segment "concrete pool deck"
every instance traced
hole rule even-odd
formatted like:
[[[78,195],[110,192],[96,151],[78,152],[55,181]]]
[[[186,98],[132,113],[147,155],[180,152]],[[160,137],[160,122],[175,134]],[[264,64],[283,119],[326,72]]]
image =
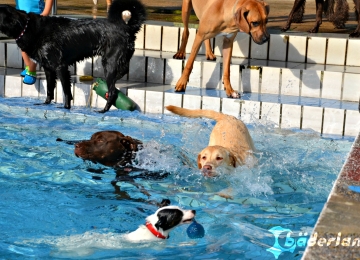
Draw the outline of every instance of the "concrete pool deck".
[[[318,220],[308,244],[303,259],[360,259],[360,228],[358,223],[360,222],[360,134],[356,139],[345,163],[340,173],[326,204],[323,209]]]
[[[139,34],[136,44],[137,51],[130,63],[130,71],[126,77],[118,82],[117,87],[136,102],[139,110],[145,113],[165,113],[164,106],[170,104],[191,108],[211,109],[238,116],[247,124],[254,117],[274,127],[293,129],[310,129],[323,135],[352,136],[357,138],[320,216],[312,236],[317,233],[316,244],[307,247],[303,259],[351,259],[360,257],[360,243],[352,246],[353,241],[360,236],[360,228],[357,224],[360,217],[358,212],[360,195],[355,187],[360,186],[360,137],[358,136],[360,128],[360,115],[358,110],[360,94],[360,60],[357,55],[360,45],[360,39],[348,39],[347,35],[325,34],[311,34],[295,32],[280,34],[271,34],[270,42],[262,46],[253,45],[248,35],[239,34],[235,43],[231,69],[231,79],[233,87],[244,94],[241,100],[227,99],[222,89],[221,78],[222,65],[221,54],[221,42],[218,38],[214,40],[215,54],[219,57],[217,61],[206,61],[201,53],[196,60],[187,91],[183,93],[175,93],[173,89],[177,79],[180,77],[184,61],[171,59],[178,46],[181,28],[170,23],[162,23],[149,21]],[[40,70],[39,79],[33,86],[23,85],[19,74],[23,67],[21,56],[14,40],[2,40],[0,44],[0,95],[6,97],[35,97],[44,100],[46,83]],[[91,108],[103,107],[105,100],[93,93],[91,86],[93,82],[80,82],[78,76],[85,75],[102,76],[102,69],[98,59],[94,58],[77,63],[72,70],[73,80],[74,106],[85,106]],[[62,104],[62,89],[58,86],[55,101]],[[190,43],[196,32],[194,27],[190,33]]]

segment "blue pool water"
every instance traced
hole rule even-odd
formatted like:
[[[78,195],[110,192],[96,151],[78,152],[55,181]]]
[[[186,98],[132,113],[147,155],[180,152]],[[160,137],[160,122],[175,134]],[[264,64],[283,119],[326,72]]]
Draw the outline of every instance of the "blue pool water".
[[[199,151],[207,145],[209,135],[214,124],[212,120],[180,118],[172,115],[145,115],[138,112],[110,111],[104,115],[82,108],[72,108],[70,112],[55,104],[48,106],[34,106],[35,101],[28,98],[0,99],[0,228],[1,232],[0,249],[0,259],[123,259],[233,259],[276,259],[269,250],[277,240],[284,250],[278,259],[300,259],[305,248],[301,243],[295,244],[300,238],[310,234],[352,144],[353,138],[321,138],[317,133],[306,131],[275,130],[271,126],[255,120],[248,126],[257,150],[258,165],[253,168],[241,167],[234,174],[211,179],[203,177],[197,168],[195,159]],[[118,183],[120,191],[116,191],[110,183],[115,177],[115,170],[84,161],[74,156],[72,145],[56,142],[56,138],[71,140],[88,139],[95,132],[101,130],[117,130],[143,141],[146,145],[137,158],[138,166],[152,170],[162,170],[172,173],[167,178],[160,180],[137,180],[152,196],[147,196],[132,184],[124,182]],[[169,240],[149,243],[128,244],[121,239],[121,234],[132,231],[145,222],[146,217],[156,211],[155,202],[159,202],[164,198],[170,199],[173,205],[197,211],[196,219],[205,229],[205,237],[198,239],[187,238],[186,225],[181,226],[172,231]],[[284,234],[291,234],[294,244],[282,237],[276,239],[270,229],[279,226],[287,230]],[[232,199],[221,198],[216,193],[231,188]],[[102,174],[93,173],[89,168],[104,169]]]

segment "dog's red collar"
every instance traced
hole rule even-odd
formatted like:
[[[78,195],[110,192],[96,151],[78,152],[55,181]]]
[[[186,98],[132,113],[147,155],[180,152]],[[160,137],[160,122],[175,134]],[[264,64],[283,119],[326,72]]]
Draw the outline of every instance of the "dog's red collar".
[[[26,24],[23,30],[20,34],[15,40],[18,41],[24,34],[27,28],[29,20],[31,19],[27,18]]]
[[[147,221],[146,226],[150,232],[158,238],[165,239],[167,238],[154,228],[152,224],[148,222]]]

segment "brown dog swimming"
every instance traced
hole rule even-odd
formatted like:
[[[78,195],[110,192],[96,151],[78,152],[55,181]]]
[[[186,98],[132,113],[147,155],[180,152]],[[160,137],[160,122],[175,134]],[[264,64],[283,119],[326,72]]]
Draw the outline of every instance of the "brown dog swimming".
[[[194,110],[186,109],[174,106],[167,106],[166,109],[177,115],[194,118],[201,117],[209,118],[217,121],[217,122],[211,133],[208,146],[199,153],[197,158],[198,168],[201,169],[204,175],[209,177],[217,175],[216,168],[221,166],[234,168],[245,164],[248,157],[253,157],[253,152],[255,149],[252,139],[246,126],[242,121],[232,116],[224,114],[211,110],[206,110],[196,109]]]
[[[199,20],[199,26],[192,48],[191,52],[181,77],[175,86],[175,90],[179,92],[185,91],[188,80],[193,67],[194,61],[203,41],[205,41],[206,53],[207,60],[215,60],[216,58],[212,51],[209,39],[219,35],[224,35],[223,46],[223,78],[224,88],[228,97],[237,98],[241,96],[233,89],[230,82],[230,64],[232,53],[233,43],[238,31],[244,32],[249,34],[255,43],[262,44],[268,41],[270,37],[266,29],[266,24],[268,20],[269,6],[262,1],[254,0],[210,0],[206,1],[198,0],[183,0],[182,7],[182,18],[184,26],[180,48],[174,56],[177,59],[185,59],[185,50],[189,35],[188,25],[191,9],[194,9],[195,13]]]
[[[126,136],[120,132],[116,131],[102,131],[94,133],[91,137],[90,140],[86,140],[75,143],[75,147],[74,152],[77,157],[97,163],[100,163],[106,166],[126,166],[127,164],[131,164],[131,160],[134,158],[135,154],[141,146],[142,142],[138,140],[128,136]]]

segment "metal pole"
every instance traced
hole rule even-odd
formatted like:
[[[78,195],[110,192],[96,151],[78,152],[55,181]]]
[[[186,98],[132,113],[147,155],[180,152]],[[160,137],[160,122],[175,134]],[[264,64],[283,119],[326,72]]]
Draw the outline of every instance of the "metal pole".
[[[56,15],[57,13],[57,0],[53,0],[52,11],[51,10],[52,15]]]

